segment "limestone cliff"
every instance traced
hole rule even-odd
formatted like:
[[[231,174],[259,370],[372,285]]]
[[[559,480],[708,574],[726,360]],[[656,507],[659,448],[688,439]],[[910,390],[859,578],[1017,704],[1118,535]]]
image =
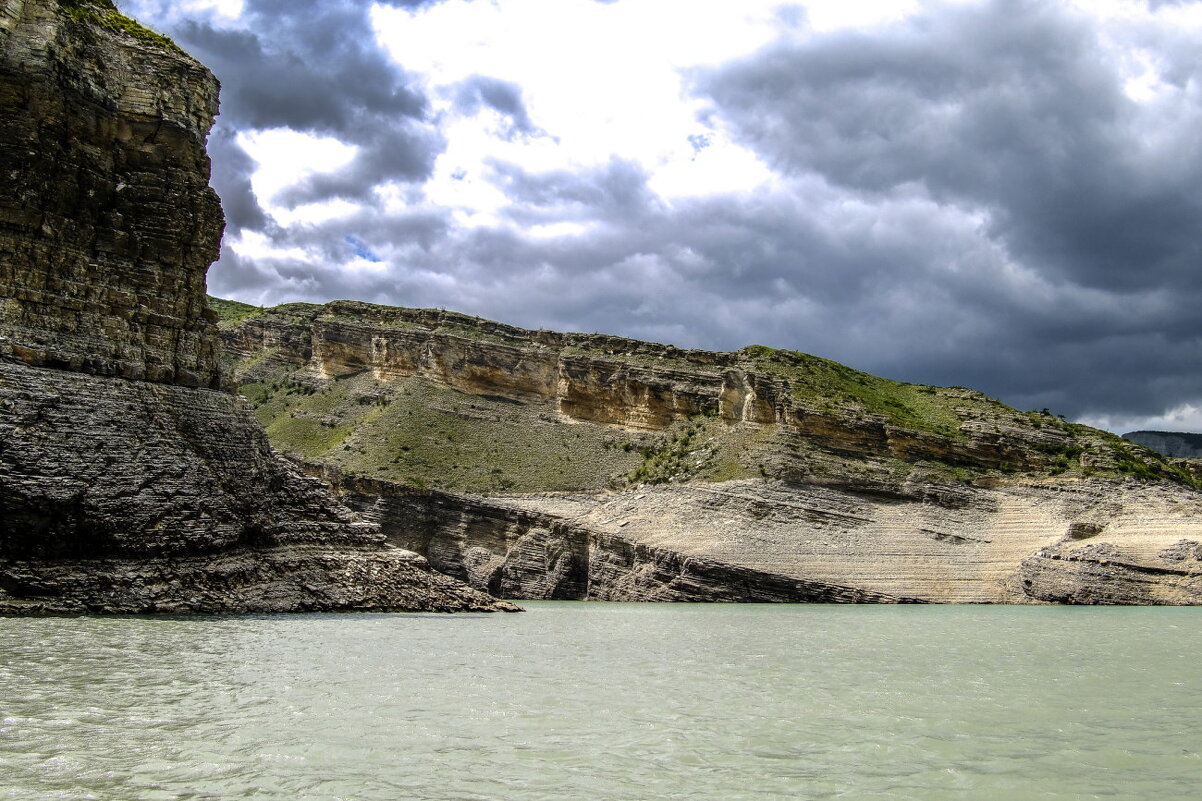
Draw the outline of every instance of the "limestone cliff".
[[[692,351],[609,336],[528,331],[444,311],[390,308],[359,303],[291,304],[264,310],[227,303],[223,336],[231,369],[275,443],[332,481],[350,506],[381,525],[391,541],[426,555],[433,565],[476,586],[521,598],[999,602],[1198,603],[1202,598],[1202,565],[1191,548],[1202,539],[1202,499],[1194,475],[1141,446],[1043,412],[1020,412],[972,390],[901,384],[807,355],[755,346],[733,353]]]
[[[205,270],[216,255],[223,222],[217,198],[209,187],[205,141],[217,104],[217,83],[207,70],[164,39],[121,16],[107,0],[0,0],[0,269],[0,613],[103,612],[225,612],[324,609],[496,609],[494,600],[428,568],[423,557],[386,545],[377,527],[357,520],[317,482],[274,453],[242,400],[221,388],[215,318],[205,305]]]
[[[972,390],[906,384],[877,377],[807,354],[754,346],[732,353],[697,351],[609,336],[530,331],[443,311],[394,308],[338,300],[324,306],[289,304],[252,314],[223,333],[230,369],[276,442],[304,457],[320,457],[339,466],[478,492],[490,488],[476,476],[458,481],[445,470],[492,463],[504,471],[523,455],[540,465],[555,464],[541,476],[525,470],[514,475],[509,490],[587,489],[632,482],[762,476],[792,481],[894,485],[915,471],[957,481],[1021,474],[1078,476],[1123,474],[1193,483],[1191,475],[1148,450],[1102,431],[1065,422],[1046,412],[1020,412]],[[421,441],[396,443],[418,422],[435,424],[441,452],[461,452],[464,464],[435,464]],[[397,414],[417,416],[416,405],[442,415],[420,421],[397,420]],[[599,462],[614,480],[595,484]],[[573,457],[590,465],[581,475],[571,463]],[[469,452],[476,445],[491,447],[492,455]],[[415,472],[425,460],[431,472]],[[547,453],[565,447],[570,454]]]
[[[213,323],[204,313],[205,270],[216,257],[223,221],[218,199],[208,185],[209,165],[204,141],[217,105],[217,82],[203,66],[163,43],[103,24],[117,15],[102,3],[5,0],[0,9],[0,104],[0,173],[5,177],[0,212],[0,310],[4,324],[0,354],[27,364],[191,386],[216,386],[219,381]]]

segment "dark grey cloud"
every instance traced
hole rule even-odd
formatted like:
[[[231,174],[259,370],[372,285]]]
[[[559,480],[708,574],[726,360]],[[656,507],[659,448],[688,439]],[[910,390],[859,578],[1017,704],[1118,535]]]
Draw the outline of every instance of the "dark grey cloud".
[[[218,189],[226,219],[227,232],[234,233],[244,229],[265,230],[270,226],[269,217],[263,210],[254,194],[250,178],[256,167],[256,163],[236,141],[237,130],[230,125],[220,124],[215,126],[209,137],[208,150],[213,166],[213,185]]]
[[[1202,295],[1202,142],[1196,135],[1198,97],[1190,92],[1167,104],[1137,104],[1124,93],[1122,79],[1095,26],[1058,4],[995,0],[980,5],[939,8],[900,26],[780,44],[738,63],[696,76],[697,89],[713,100],[712,119],[722,121],[778,168],[796,176],[813,176],[856,198],[886,198],[909,192],[980,216],[983,235],[1001,249],[1012,264],[1039,280],[1017,297],[999,297],[996,275],[974,288],[959,286],[949,299],[957,310],[976,308],[980,313],[959,353],[943,354],[932,364],[918,350],[905,356],[909,372],[978,385],[1019,402],[1045,397],[1072,414],[1097,413],[1104,408],[1149,411],[1200,397],[1197,308]],[[1198,76],[1196,56],[1173,59],[1177,42],[1161,42],[1165,76],[1179,85]],[[921,310],[931,321],[944,320],[947,310],[931,303]],[[896,268],[885,261],[873,280]]]
[[[1149,126],[1160,123],[1127,97],[1095,32],[1059,5],[1018,0],[994,0],[979,6],[945,9],[885,33],[830,36],[803,46],[784,46],[701,79],[702,86],[745,139],[784,169],[819,174],[831,182],[857,192],[886,192],[906,184],[919,184],[937,200],[980,209],[988,215],[991,234],[1006,242],[1015,257],[1071,282],[1120,291],[1137,289],[1150,281],[1178,283],[1194,291],[1199,287],[1197,223],[1202,216],[1202,141],[1190,133],[1193,119],[1168,120],[1183,126],[1171,147],[1146,147]]]
[[[639,164],[614,157],[606,165],[572,171],[556,170],[533,174],[514,164],[493,160],[489,163],[494,183],[503,189],[514,205],[509,212],[509,217],[519,224],[541,224],[557,221],[569,221],[598,218],[612,224],[620,220],[636,225],[658,206],[656,196],[647,186],[647,175]]]
[[[136,15],[148,17],[213,71],[222,84],[221,113],[213,134],[213,183],[230,213],[231,235],[246,227],[259,230],[266,216],[248,188],[255,164],[234,139],[238,131],[284,128],[330,137],[359,146],[357,157],[336,176],[313,176],[281,200],[294,204],[337,198],[365,199],[381,181],[425,181],[444,143],[429,118],[429,103],[423,91],[378,45],[367,14],[368,6],[356,0],[246,0],[239,27],[219,26],[213,19],[182,17],[163,0],[125,3]],[[390,2],[393,6],[414,8],[426,4],[419,2]]]
[[[336,198],[347,200],[368,201],[372,199],[374,188],[384,182],[395,181],[421,182],[429,177],[433,163],[443,145],[441,139],[425,130],[401,125],[392,128],[382,125],[361,131],[356,138],[361,150],[349,164],[333,173],[322,173],[306,177],[280,194],[278,200],[285,205],[292,206]]]
[[[411,87],[408,77],[377,45],[362,3],[345,0],[297,0],[293,2],[247,0],[243,14],[248,30],[220,28],[207,21],[182,20],[171,32],[180,44],[203,61],[223,81],[222,112],[241,126],[257,129],[283,127],[346,137],[381,114],[394,119],[423,118],[428,107],[423,93]]]

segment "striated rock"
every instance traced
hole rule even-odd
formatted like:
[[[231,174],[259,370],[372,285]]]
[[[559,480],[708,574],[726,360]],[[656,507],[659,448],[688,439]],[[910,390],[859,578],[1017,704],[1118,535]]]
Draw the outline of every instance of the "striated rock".
[[[217,196],[208,185],[209,161],[203,144],[217,106],[217,82],[208,70],[173,47],[102,24],[112,14],[103,3],[5,0],[0,16],[0,175],[4,176],[0,199],[0,355],[32,365],[192,386],[219,385],[215,325],[205,313],[205,272],[217,255],[223,220]]]
[[[1060,603],[1114,605],[1185,605],[1202,603],[1202,561],[1198,560],[1197,542],[1181,541],[1158,554],[1148,553],[1146,548],[1138,550],[1120,548],[1108,543],[1100,543],[1073,550],[1060,545],[1045,548],[1023,561],[1020,572],[1022,586],[1028,595],[1038,600]]]
[[[1171,486],[1112,481],[1016,484],[1002,488],[946,488],[959,496],[953,506],[916,498],[887,498],[843,490],[754,481],[655,487],[617,494],[552,494],[483,498],[411,488],[321,470],[348,505],[380,525],[391,542],[426,555],[432,565],[477,587],[517,598],[867,602],[1196,604],[1202,602],[1202,548],[1194,538],[1202,538],[1202,499]],[[1088,520],[1108,519],[1105,528]]]
[[[323,471],[347,503],[365,518],[377,522],[393,544],[424,554],[433,567],[490,593],[509,598],[567,600],[733,602],[914,603],[920,599],[789,574],[788,565],[747,566],[742,560],[729,561],[707,554],[684,552],[675,541],[665,547],[649,544],[637,529],[627,536],[622,524],[609,526],[549,511],[522,499],[488,499],[411,488]]]
[[[222,332],[231,368],[275,443],[332,483],[348,506],[380,525],[392,543],[423,554],[434,567],[482,589],[518,598],[1027,603],[1200,603],[1189,561],[1160,555],[1180,540],[1202,540],[1202,495],[1189,468],[1110,434],[1036,412],[1020,412],[972,390],[896,383],[805,354],[753,347],[734,353],[691,351],[615,337],[525,330],[448,312],[385,307],[344,301],[319,306],[295,303],[264,310],[241,306]],[[1103,570],[1092,555],[1101,545],[1114,550]]]
[[[906,384],[872,376],[815,356],[754,346],[730,354],[690,350],[610,336],[532,331],[445,311],[386,307],[347,300],[324,305],[288,304],[263,311],[223,330],[226,356],[239,385],[279,382],[280,376],[314,390],[364,374],[383,386],[415,379],[480,399],[541,406],[559,422],[596,424],[639,432],[662,432],[681,420],[700,418],[791,438],[796,450],[820,451],[831,457],[936,463],[957,470],[1047,474],[1118,472],[1164,476],[1192,483],[1186,472],[1147,450],[1102,431],[1064,422],[1047,413],[1019,412],[972,390]],[[765,454],[775,478],[812,481],[822,470],[805,456],[770,447]]]
[[[0,207],[0,613],[297,611],[327,609],[482,611],[513,608],[431,569],[422,556],[387,545],[377,527],[357,520],[323,485],[274,453],[241,398],[221,390],[215,318],[206,308],[203,275],[216,254],[223,218],[208,179],[204,142],[216,108],[217,86],[210,72],[162,38],[140,28],[103,0],[0,0]]]
[[[0,362],[0,612],[207,612],[366,609],[489,610],[497,606],[492,600],[432,571],[418,555],[387,546],[377,527],[361,522],[331,498],[326,487],[272,452],[261,429],[236,398],[225,393],[111,379]]]

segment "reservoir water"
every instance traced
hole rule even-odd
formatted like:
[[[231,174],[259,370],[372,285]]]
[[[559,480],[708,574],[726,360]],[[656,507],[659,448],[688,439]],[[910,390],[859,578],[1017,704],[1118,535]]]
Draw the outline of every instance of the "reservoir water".
[[[199,799],[343,799],[347,801],[589,799],[1190,799],[1202,794],[1202,610],[1175,608],[945,607],[603,604],[530,602],[524,615],[330,615],[229,618],[108,618],[0,619],[0,799],[101,799],[108,801]]]

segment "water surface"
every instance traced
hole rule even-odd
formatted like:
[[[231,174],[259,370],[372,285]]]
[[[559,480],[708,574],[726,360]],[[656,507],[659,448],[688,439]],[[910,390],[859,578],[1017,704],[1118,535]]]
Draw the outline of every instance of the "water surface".
[[[1196,799],[1202,787],[1202,610],[1171,608],[947,607],[602,604],[542,602],[520,615],[325,615],[236,618],[110,618],[0,619],[0,799],[345,799],[349,801],[547,799]]]

